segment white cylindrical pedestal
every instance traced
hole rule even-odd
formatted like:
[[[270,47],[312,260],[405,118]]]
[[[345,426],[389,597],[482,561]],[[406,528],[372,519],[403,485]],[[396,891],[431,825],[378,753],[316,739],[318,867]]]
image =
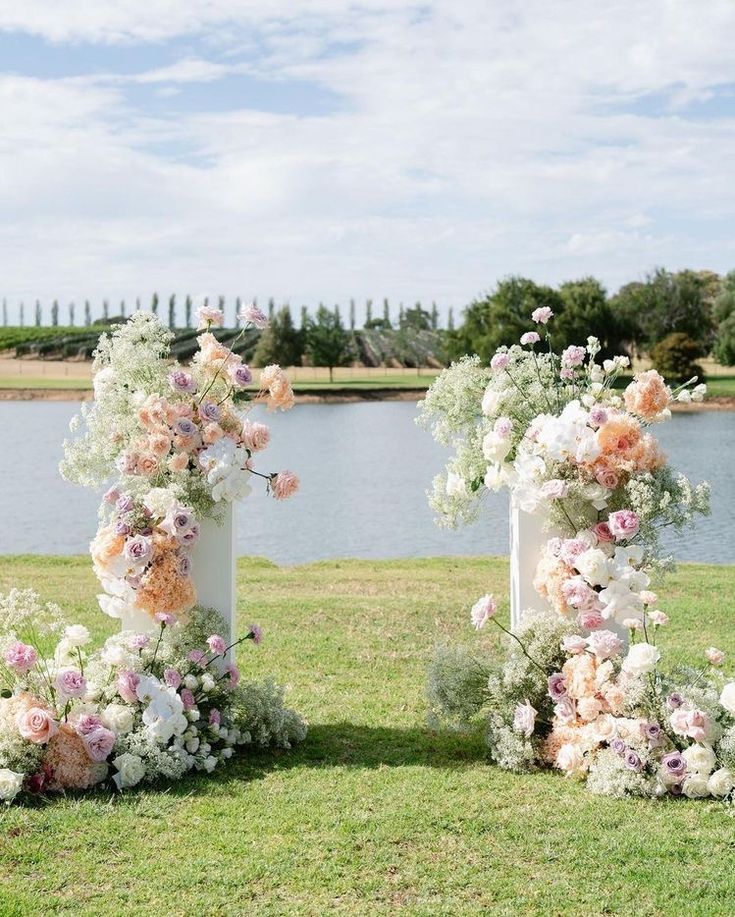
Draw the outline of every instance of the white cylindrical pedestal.
[[[529,609],[534,609],[538,611],[552,610],[550,604],[535,591],[533,583],[543,547],[552,535],[544,530],[544,517],[523,512],[511,495],[510,506],[510,587],[511,609],[511,629],[516,633],[521,622],[523,612]]]
[[[232,503],[225,503],[221,525],[212,519],[204,519],[200,525],[200,537],[191,553],[191,574],[196,592],[198,605],[215,608],[224,619],[224,631],[221,635],[230,642],[234,633],[236,608],[235,591],[235,538],[234,507]],[[139,632],[148,632],[158,630],[159,626],[148,613],[129,607],[121,616],[121,629]]]

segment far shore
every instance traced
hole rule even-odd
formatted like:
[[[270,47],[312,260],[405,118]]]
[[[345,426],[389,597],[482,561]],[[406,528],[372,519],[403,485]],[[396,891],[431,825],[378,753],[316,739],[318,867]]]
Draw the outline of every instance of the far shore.
[[[426,396],[427,388],[389,387],[376,387],[370,388],[331,388],[327,390],[320,388],[301,387],[294,392],[297,404],[377,402],[418,402]],[[0,388],[0,401],[41,401],[64,402],[89,401],[93,400],[93,391],[89,388],[64,388],[19,387],[15,388]],[[719,411],[735,411],[735,396],[713,396],[698,404],[673,404],[672,409],[676,412]]]

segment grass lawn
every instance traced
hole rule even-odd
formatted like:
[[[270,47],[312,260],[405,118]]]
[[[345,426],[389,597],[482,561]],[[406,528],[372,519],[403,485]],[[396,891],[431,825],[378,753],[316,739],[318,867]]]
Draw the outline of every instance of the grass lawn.
[[[265,561],[242,559],[238,569],[241,625],[257,620],[267,629],[264,645],[241,653],[244,670],[260,676],[271,672],[291,687],[290,701],[307,715],[312,727],[306,742],[294,752],[243,757],[215,778],[193,778],[174,788],[54,799],[35,808],[9,808],[0,813],[0,915],[61,913],[98,915],[457,914],[732,914],[735,897],[735,821],[719,802],[615,800],[591,796],[582,786],[555,773],[513,776],[487,765],[481,740],[474,736],[433,733],[425,727],[424,670],[434,642],[443,638],[493,640],[494,634],[475,637],[468,625],[468,606],[485,590],[506,595],[507,563],[503,559],[449,559],[377,562],[338,561],[281,569]],[[664,639],[673,659],[699,661],[703,649],[714,643],[735,658],[731,618],[735,595],[735,567],[685,566],[660,591],[673,622]],[[87,558],[2,558],[0,588],[34,585],[101,636],[115,628],[95,607],[96,584]]]

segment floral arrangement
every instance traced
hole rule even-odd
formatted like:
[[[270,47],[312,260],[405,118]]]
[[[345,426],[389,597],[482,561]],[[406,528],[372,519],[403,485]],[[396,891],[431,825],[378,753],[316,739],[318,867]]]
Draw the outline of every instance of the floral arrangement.
[[[549,612],[527,613],[517,634],[511,634],[508,652],[503,660],[464,649],[440,648],[429,670],[429,696],[434,716],[466,726],[482,719],[491,758],[502,768],[519,771],[551,766],[574,778],[582,779],[593,793],[611,795],[710,797],[735,801],[735,683],[721,673],[725,653],[711,646],[701,668],[666,673],[660,669],[659,630],[666,624],[663,612],[641,619],[640,627],[632,628],[629,647],[618,635],[606,629],[586,630],[577,621]],[[478,629],[491,620],[506,631],[497,619],[494,597],[485,595],[473,607],[472,618]]]
[[[242,641],[261,642],[262,633],[254,624],[242,639],[230,643],[221,635],[223,622],[215,610],[195,607],[183,622],[164,612],[154,614],[158,629],[152,633],[123,632],[107,639],[101,649],[90,651],[91,636],[83,625],[66,623],[58,606],[43,603],[33,591],[15,589],[0,598],[0,802],[51,792],[84,789],[106,784],[120,790],[161,779],[176,780],[193,770],[211,772],[244,746],[287,748],[304,737],[307,728],[297,713],[283,706],[283,691],[272,683],[245,683],[228,653]]]
[[[100,339],[93,362],[95,402],[71,422],[73,432],[84,426],[83,435],[65,443],[65,457],[59,469],[67,480],[101,490],[115,473],[116,481],[105,493],[100,512],[100,527],[91,546],[94,568],[105,592],[99,598],[101,609],[111,616],[121,617],[126,609],[181,616],[196,605],[189,552],[198,538],[201,519],[218,516],[221,505],[247,496],[253,475],[262,478],[275,499],[286,499],[299,488],[298,478],[290,471],[263,474],[253,468],[253,456],[267,448],[271,436],[267,425],[250,420],[246,412],[253,399],[246,389],[253,376],[238,354],[218,341],[211,329],[224,323],[221,310],[206,308],[199,310],[198,349],[188,370],[170,358],[171,335],[153,315],[139,312]],[[261,370],[259,395],[266,400],[269,410],[288,410],[295,400],[285,372],[273,364]],[[251,327],[265,327],[266,317],[253,305],[242,309],[243,332]]]
[[[695,379],[672,391],[654,369],[636,374],[623,391],[615,386],[630,361],[623,356],[597,364],[601,344],[594,338],[555,354],[550,336],[551,309],[538,308],[531,317],[537,328],[522,335],[519,345],[499,349],[485,368],[476,357],[462,360],[443,373],[429,391],[419,421],[431,427],[437,440],[456,449],[445,473],[436,477],[430,501],[445,525],[476,519],[484,492],[507,487],[520,511],[541,516],[550,536],[540,553],[533,584],[540,598],[539,608],[525,610],[505,661],[500,664],[467,651],[440,650],[432,666],[429,691],[435,713],[466,723],[485,710],[489,749],[495,762],[510,769],[548,765],[585,778],[593,791],[613,794],[731,796],[735,778],[735,683],[725,683],[718,670],[725,655],[711,648],[706,669],[667,674],[661,670],[657,634],[669,621],[650,588],[652,571],[672,564],[660,553],[659,532],[667,526],[681,531],[698,514],[709,513],[709,486],[694,485],[670,469],[650,427],[670,417],[672,402],[702,401],[707,388]],[[497,624],[495,599],[487,594],[473,606],[471,619],[478,630],[490,619]]]

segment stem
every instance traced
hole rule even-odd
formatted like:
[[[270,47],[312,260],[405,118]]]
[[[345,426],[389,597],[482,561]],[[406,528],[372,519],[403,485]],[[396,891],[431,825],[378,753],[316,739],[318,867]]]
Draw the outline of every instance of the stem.
[[[202,393],[197,404],[200,405],[206,395],[212,388],[229,358],[234,355],[231,346],[228,350],[228,353],[221,362],[219,367],[209,384]],[[232,342],[232,346],[236,344],[244,334],[247,328],[243,327],[243,328]],[[211,323],[208,323],[206,331],[209,332],[211,327]]]
[[[546,679],[547,673],[528,653],[525,646],[519,638],[510,630],[506,628],[495,618],[493,618],[494,623],[503,631],[517,642],[526,657]]]

